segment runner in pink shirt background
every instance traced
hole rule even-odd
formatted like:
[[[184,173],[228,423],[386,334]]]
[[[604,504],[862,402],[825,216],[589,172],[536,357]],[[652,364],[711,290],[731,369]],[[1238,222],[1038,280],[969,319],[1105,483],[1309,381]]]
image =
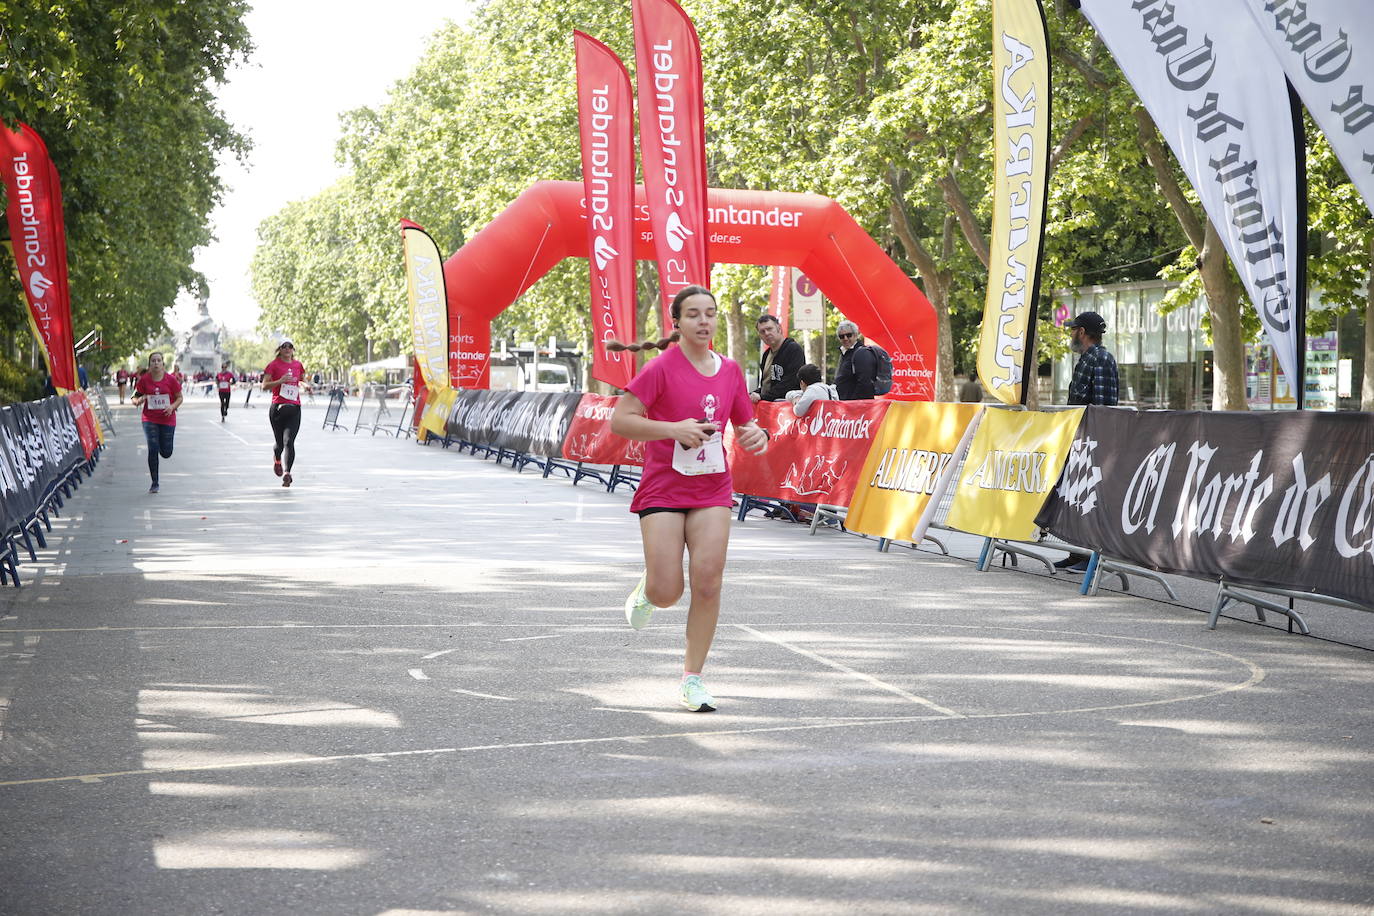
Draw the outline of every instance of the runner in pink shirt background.
[[[226,420],[229,404],[236,378],[235,374],[230,369],[230,363],[226,360],[222,365],[221,371],[215,377],[215,382],[220,402],[221,418],[222,423]]]
[[[667,352],[647,363],[618,402],[611,420],[612,432],[629,439],[646,442],[643,473],[630,510],[639,515],[646,571],[624,606],[628,623],[637,630],[647,624],[655,607],[671,607],[684,592],[683,553],[688,553],[691,590],[680,700],[691,711],[713,712],[717,702],[706,690],[700,676],[716,631],[730,526],[733,487],[724,449],[724,423],[733,422],[740,446],[758,455],[767,450],[768,434],[755,423],[753,407],[740,366],[710,349],[717,329],[717,304],[710,290],[692,285],[680,290],[670,307],[675,333],[657,342],[627,345],[608,341],[608,350],[658,348]]]
[[[291,473],[295,458],[295,440],[301,423],[300,386],[305,376],[304,366],[295,359],[293,342],[284,340],[277,349],[275,358],[263,370],[263,389],[272,392],[272,402],[269,411],[269,420],[275,437],[273,473],[282,478],[282,487],[290,487],[293,481]]]
[[[182,387],[179,380],[173,375],[165,372],[164,356],[160,351],[149,354],[148,372],[139,376],[134,388],[133,403],[142,407],[142,421],[148,452],[148,465],[151,479],[150,494],[159,493],[159,458],[167,459],[173,455],[176,412],[183,402]]]

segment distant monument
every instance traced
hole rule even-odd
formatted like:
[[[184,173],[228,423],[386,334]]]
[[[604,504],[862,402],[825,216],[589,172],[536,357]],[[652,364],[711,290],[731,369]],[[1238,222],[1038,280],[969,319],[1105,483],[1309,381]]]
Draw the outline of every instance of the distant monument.
[[[190,328],[179,337],[176,364],[189,377],[198,372],[207,372],[212,375],[218,371],[224,359],[223,346],[226,335],[225,330],[210,317],[208,309],[208,297],[202,294],[199,304],[199,316]]]

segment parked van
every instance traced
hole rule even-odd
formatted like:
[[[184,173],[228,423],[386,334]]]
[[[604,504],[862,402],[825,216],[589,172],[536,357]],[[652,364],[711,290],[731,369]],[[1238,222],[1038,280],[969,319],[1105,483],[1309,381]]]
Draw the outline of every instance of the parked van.
[[[498,362],[497,358],[493,358],[490,368],[490,386],[492,390],[536,390],[546,392],[569,392],[578,390],[572,367],[562,361],[542,360],[538,363],[537,387],[535,383],[535,365],[531,362]]]

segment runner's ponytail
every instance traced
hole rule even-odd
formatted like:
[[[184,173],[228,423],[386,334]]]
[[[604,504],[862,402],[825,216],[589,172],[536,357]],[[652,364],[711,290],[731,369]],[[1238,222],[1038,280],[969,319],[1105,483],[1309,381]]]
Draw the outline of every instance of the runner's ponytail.
[[[606,340],[606,351],[613,352],[627,351],[636,352],[653,349],[665,350],[672,344],[680,340],[680,332],[674,331],[670,336],[654,341],[645,341],[627,344],[614,339]]]

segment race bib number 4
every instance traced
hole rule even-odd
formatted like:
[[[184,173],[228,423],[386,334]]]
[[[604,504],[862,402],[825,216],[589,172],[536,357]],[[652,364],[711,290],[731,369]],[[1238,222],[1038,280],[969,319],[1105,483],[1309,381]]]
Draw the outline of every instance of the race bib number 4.
[[[282,398],[291,401],[299,401],[299,386],[285,383],[280,386],[279,391]]]
[[[674,470],[683,475],[692,476],[721,473],[725,471],[726,467],[722,433],[717,430],[701,447],[693,449],[683,449],[675,443],[673,466]]]
[[[170,408],[170,395],[165,393],[154,393],[147,396],[147,407],[151,410],[165,410]]]

